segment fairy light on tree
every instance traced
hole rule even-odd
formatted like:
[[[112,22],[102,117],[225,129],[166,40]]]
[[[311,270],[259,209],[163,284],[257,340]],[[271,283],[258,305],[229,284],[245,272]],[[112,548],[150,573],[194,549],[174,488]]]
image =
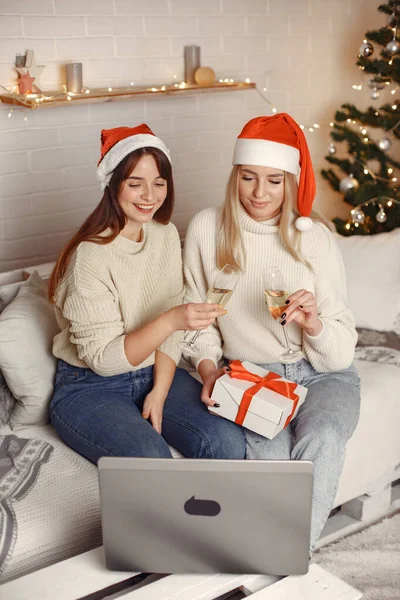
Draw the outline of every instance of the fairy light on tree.
[[[396,153],[400,136],[400,46],[398,30],[400,30],[400,0],[390,0],[378,7],[378,11],[386,15],[387,24],[379,29],[367,32],[358,49],[359,54],[357,64],[369,81],[365,87],[374,103],[388,90],[390,100],[379,106],[371,106],[364,111],[358,110],[355,105],[348,103],[342,105],[335,115],[335,119],[330,134],[331,139],[326,159],[334,168],[321,170],[322,175],[329,183],[333,189],[343,195],[343,200],[352,207],[348,221],[334,219],[339,234],[348,235],[372,234],[400,227],[400,191],[397,183],[400,166]],[[347,156],[339,157],[339,144],[341,150],[347,151]]]

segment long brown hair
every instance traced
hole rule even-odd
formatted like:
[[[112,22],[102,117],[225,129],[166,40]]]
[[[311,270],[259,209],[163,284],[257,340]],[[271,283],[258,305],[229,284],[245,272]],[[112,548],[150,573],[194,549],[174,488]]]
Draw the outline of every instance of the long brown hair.
[[[165,154],[159,149],[152,147],[145,147],[136,150],[127,155],[117,166],[114,170],[108,185],[99,204],[87,218],[75,234],[62,250],[50,277],[48,285],[48,297],[53,304],[57,288],[65,273],[71,256],[74,251],[81,242],[88,241],[101,245],[109,244],[117,237],[126,224],[126,217],[118,201],[119,196],[124,182],[144,155],[152,155],[156,162],[160,176],[167,181],[167,192],[166,199],[154,215],[154,220],[162,224],[169,224],[174,204],[174,188],[171,165]],[[110,230],[110,234],[102,235],[106,230]]]

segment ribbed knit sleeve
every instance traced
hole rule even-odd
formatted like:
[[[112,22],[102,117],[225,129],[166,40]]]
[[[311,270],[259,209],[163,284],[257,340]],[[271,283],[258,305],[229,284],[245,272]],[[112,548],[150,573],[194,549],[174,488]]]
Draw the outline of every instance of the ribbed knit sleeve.
[[[215,219],[212,214],[209,216],[204,212],[197,215],[191,220],[186,233],[183,256],[184,256],[184,272],[186,288],[185,302],[204,303],[208,289],[208,283],[206,279],[203,261],[203,257],[210,256],[215,257],[215,252],[213,247],[215,244]],[[220,331],[217,325],[211,325],[207,329],[200,332],[198,337],[196,343],[200,351],[196,358],[185,356],[197,368],[200,362],[205,359],[211,359],[217,367],[217,365],[222,356],[222,341]]]
[[[182,254],[179,235],[177,230],[174,226],[170,231],[169,243],[170,247],[170,254],[165,265],[161,266],[168,270],[170,281],[170,297],[166,303],[165,307],[165,311],[170,309],[183,303],[185,291],[183,279]],[[183,340],[184,331],[176,331],[171,335],[160,345],[158,349],[169,356],[178,366],[181,356],[181,351],[178,345],[179,341]]]
[[[112,293],[101,279],[100,265],[86,261],[84,256],[80,256],[80,249],[78,249],[76,261],[73,272],[73,283],[67,293],[63,307],[63,315],[70,323],[69,330],[71,343],[75,345],[79,359],[85,363],[88,367],[101,376],[107,376],[132,371],[132,366],[127,359],[124,348],[124,326],[119,308]]]
[[[316,272],[315,295],[318,307],[319,317],[323,324],[323,331],[317,336],[310,336],[303,332],[303,352],[316,371],[320,372],[341,370],[349,367],[353,360],[357,334],[355,328],[354,318],[347,304],[345,273],[343,262],[338,246],[331,233],[329,233],[329,246],[325,251],[323,248],[320,256],[313,266]]]

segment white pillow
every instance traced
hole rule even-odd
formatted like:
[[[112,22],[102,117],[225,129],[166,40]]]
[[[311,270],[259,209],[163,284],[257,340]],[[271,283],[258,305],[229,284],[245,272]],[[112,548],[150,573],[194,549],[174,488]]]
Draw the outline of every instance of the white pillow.
[[[0,312],[15,298],[18,292],[22,282],[15,283],[11,283],[4,285],[0,286]]]
[[[348,297],[348,303],[354,314],[357,327],[385,331],[393,330],[400,311],[400,229],[396,229],[390,232],[371,235],[356,235],[347,237],[335,235],[345,264]]]
[[[13,430],[20,425],[30,425],[48,422],[48,406],[53,390],[53,384],[56,367],[56,360],[52,353],[52,344],[54,335],[59,331],[53,307],[47,299],[46,285],[35,271],[26,282],[22,284],[16,297],[3,311],[0,316],[0,369],[13,396],[18,400],[11,417],[10,423]]]

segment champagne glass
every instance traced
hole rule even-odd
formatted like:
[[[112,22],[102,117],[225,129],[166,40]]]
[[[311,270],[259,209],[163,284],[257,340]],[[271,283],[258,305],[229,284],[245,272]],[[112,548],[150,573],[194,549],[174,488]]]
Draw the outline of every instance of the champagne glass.
[[[265,301],[272,317],[280,323],[282,322],[281,316],[287,307],[286,300],[290,294],[288,293],[283,276],[279,268],[274,265],[262,271],[263,278]],[[279,357],[281,363],[291,363],[301,359],[303,354],[299,351],[293,350],[291,347],[286,328],[282,326],[283,331],[287,348],[286,352]]]
[[[239,276],[239,272],[230,265],[226,264],[219,272],[213,283],[210,287],[208,291],[204,302],[210,304],[217,304],[225,308],[238,282]],[[196,357],[201,352],[196,343],[196,341],[201,331],[202,330],[198,330],[194,333],[189,331],[178,345],[181,350],[188,356]]]

